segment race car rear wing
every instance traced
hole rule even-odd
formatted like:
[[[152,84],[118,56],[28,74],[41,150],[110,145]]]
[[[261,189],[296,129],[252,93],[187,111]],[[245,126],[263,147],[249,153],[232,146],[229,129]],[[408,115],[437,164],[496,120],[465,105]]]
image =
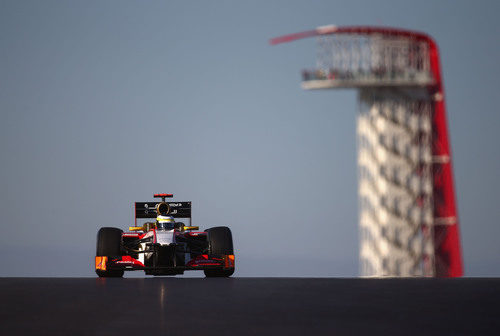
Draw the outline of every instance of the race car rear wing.
[[[161,202],[135,202],[135,224],[137,227],[137,219],[157,218],[157,205]],[[191,224],[191,202],[189,201],[187,202],[166,202],[171,210],[167,213],[175,218],[188,218]]]

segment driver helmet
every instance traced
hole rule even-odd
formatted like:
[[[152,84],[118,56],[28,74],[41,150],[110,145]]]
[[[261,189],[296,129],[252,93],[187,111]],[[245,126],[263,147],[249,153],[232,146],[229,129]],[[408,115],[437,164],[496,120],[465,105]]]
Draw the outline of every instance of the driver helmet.
[[[173,217],[172,216],[168,216],[158,215],[157,218],[157,226],[158,230],[170,230],[174,229],[175,225],[175,221]]]

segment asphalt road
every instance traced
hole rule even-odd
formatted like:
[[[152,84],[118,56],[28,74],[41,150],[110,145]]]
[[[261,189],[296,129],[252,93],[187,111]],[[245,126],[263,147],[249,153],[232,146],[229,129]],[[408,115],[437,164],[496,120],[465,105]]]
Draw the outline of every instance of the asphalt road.
[[[0,335],[213,335],[364,335],[500,335],[500,279],[368,279],[302,278],[232,278],[228,279],[180,278],[163,277],[138,279],[54,278],[0,278]]]

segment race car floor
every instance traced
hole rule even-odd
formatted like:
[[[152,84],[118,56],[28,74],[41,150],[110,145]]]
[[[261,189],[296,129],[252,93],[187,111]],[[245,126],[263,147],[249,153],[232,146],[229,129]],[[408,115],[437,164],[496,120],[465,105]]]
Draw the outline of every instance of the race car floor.
[[[300,278],[240,278],[218,279],[161,277],[140,279],[56,278],[0,278],[0,335],[7,335],[263,335],[500,335],[500,279],[462,278],[458,279],[390,279]]]

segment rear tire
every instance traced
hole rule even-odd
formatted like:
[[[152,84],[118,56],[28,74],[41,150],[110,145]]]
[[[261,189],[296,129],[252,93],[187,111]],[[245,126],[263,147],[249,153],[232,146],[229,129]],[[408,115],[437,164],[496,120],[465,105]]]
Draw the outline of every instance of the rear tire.
[[[121,248],[122,235],[123,231],[121,229],[109,227],[104,227],[99,230],[97,236],[96,256],[116,257],[122,255]],[[122,270],[96,270],[96,274],[100,277],[123,277],[124,271]]]
[[[207,232],[208,246],[208,252],[209,258],[212,256],[216,257],[220,257],[222,255],[233,255],[234,253],[232,235],[231,230],[227,227],[216,227],[205,230]],[[204,270],[205,276],[208,277],[227,277],[231,276],[234,272],[234,268],[226,270],[212,269],[214,270]]]

